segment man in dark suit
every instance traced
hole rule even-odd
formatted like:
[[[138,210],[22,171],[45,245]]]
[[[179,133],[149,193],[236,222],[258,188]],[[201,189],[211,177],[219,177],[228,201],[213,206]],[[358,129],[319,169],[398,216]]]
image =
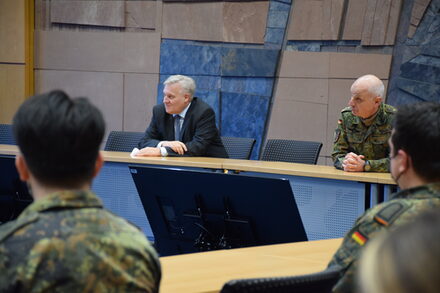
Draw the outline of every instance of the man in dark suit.
[[[200,99],[193,97],[195,90],[195,83],[193,79],[189,77],[181,75],[172,75],[165,82],[163,104],[157,105],[153,108],[153,116],[150,124],[138,145],[140,150],[135,156],[198,156],[227,158],[228,156],[220,138],[218,130],[215,123],[215,113],[211,107]]]

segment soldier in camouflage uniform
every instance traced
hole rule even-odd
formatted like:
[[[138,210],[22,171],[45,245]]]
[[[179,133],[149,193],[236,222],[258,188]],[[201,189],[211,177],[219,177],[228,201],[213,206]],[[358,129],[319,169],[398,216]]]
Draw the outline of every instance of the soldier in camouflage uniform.
[[[372,75],[366,75],[361,77],[354,82],[351,88],[352,97],[349,102],[349,107],[343,109],[334,135],[334,146],[332,154],[333,161],[336,168],[346,171],[362,171],[385,172],[389,172],[389,149],[387,141],[391,133],[391,127],[392,119],[396,111],[394,107],[382,103],[382,98],[384,91],[384,86],[381,80]]]
[[[104,134],[105,125],[101,112],[84,98],[70,99],[63,91],[55,91],[27,99],[16,113],[13,123],[14,134],[20,150],[15,161],[20,178],[30,184],[34,202],[26,208],[16,220],[0,226],[0,292],[158,292],[161,275],[160,264],[156,252],[140,230],[123,219],[105,210],[99,198],[90,191],[91,179],[97,175],[104,161],[98,150]]]
[[[346,235],[341,246],[334,255],[328,266],[342,266],[342,277],[333,289],[334,292],[355,292],[354,280],[361,251],[368,240],[375,237],[380,233],[412,221],[416,216],[425,211],[434,208],[440,208],[440,151],[440,103],[422,103],[402,107],[396,114],[393,133],[389,141],[390,145],[391,161],[390,167],[392,176],[402,190],[391,196],[391,200],[376,206],[368,210],[356,221],[355,225]]]

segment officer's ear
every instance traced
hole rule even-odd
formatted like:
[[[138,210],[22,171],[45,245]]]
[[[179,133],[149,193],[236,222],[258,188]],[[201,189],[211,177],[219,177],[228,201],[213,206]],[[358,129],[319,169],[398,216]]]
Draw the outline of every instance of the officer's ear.
[[[375,104],[379,105],[382,101],[382,97],[378,96],[377,95],[374,99]]]
[[[20,180],[24,181],[25,182],[29,180],[30,178],[30,173],[28,167],[24,158],[21,154],[17,154],[15,160],[15,165],[19,175]]]

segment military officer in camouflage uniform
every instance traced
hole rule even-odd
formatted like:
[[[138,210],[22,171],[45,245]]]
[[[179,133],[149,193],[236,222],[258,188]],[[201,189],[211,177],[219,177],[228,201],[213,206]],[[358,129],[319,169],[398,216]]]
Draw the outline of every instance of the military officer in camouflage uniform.
[[[333,161],[336,168],[346,171],[358,172],[362,171],[385,172],[389,172],[389,159],[388,157],[389,149],[387,141],[391,133],[391,122],[396,110],[393,107],[382,103],[382,99],[384,92],[384,86],[381,80],[373,75],[366,75],[357,79],[353,84],[351,88],[351,98],[349,102],[349,107],[343,109],[334,135],[334,146],[332,154]]]
[[[91,180],[99,171],[104,162],[99,150],[104,133],[105,125],[101,112],[84,98],[71,99],[61,90],[29,98],[18,110],[13,121],[13,131],[21,153],[16,158],[16,166],[21,179],[30,185],[34,202],[26,208],[16,220],[0,226],[0,292],[158,292],[161,273],[159,261],[156,252],[140,230],[123,219],[105,210],[100,199],[90,191]]]
[[[389,141],[390,147],[390,169],[392,177],[402,190],[392,195],[390,201],[378,205],[366,211],[356,222],[354,226],[346,235],[341,246],[334,255],[328,266],[342,266],[342,277],[333,289],[334,292],[355,292],[355,276],[361,251],[368,241],[379,234],[411,221],[418,215],[427,210],[440,207],[440,103],[423,103],[404,106],[396,114],[392,135]]]

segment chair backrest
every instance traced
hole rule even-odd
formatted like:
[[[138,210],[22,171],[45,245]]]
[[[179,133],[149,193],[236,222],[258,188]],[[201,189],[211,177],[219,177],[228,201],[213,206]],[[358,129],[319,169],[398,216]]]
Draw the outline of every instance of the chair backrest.
[[[116,131],[111,131],[108,137],[106,144],[104,148],[105,151],[111,151],[130,152],[136,147],[144,135],[144,132],[138,132]]]
[[[266,292],[275,293],[325,293],[330,292],[340,277],[340,267],[335,266],[326,270],[316,273],[298,276],[280,277],[267,278],[243,279],[232,280],[225,283],[220,293],[236,293],[240,292],[253,293],[262,293]]]
[[[275,139],[268,139],[264,148],[261,160],[266,161],[275,161],[297,163],[312,164],[316,164],[319,156],[320,151],[322,147],[322,142],[302,141],[295,140]]]
[[[228,137],[222,136],[221,139],[224,146],[229,157],[229,158],[236,159],[249,159],[254,145],[255,143],[255,139],[251,138],[233,137]]]
[[[0,144],[3,144],[16,145],[12,130],[12,125],[8,124],[0,124]]]

